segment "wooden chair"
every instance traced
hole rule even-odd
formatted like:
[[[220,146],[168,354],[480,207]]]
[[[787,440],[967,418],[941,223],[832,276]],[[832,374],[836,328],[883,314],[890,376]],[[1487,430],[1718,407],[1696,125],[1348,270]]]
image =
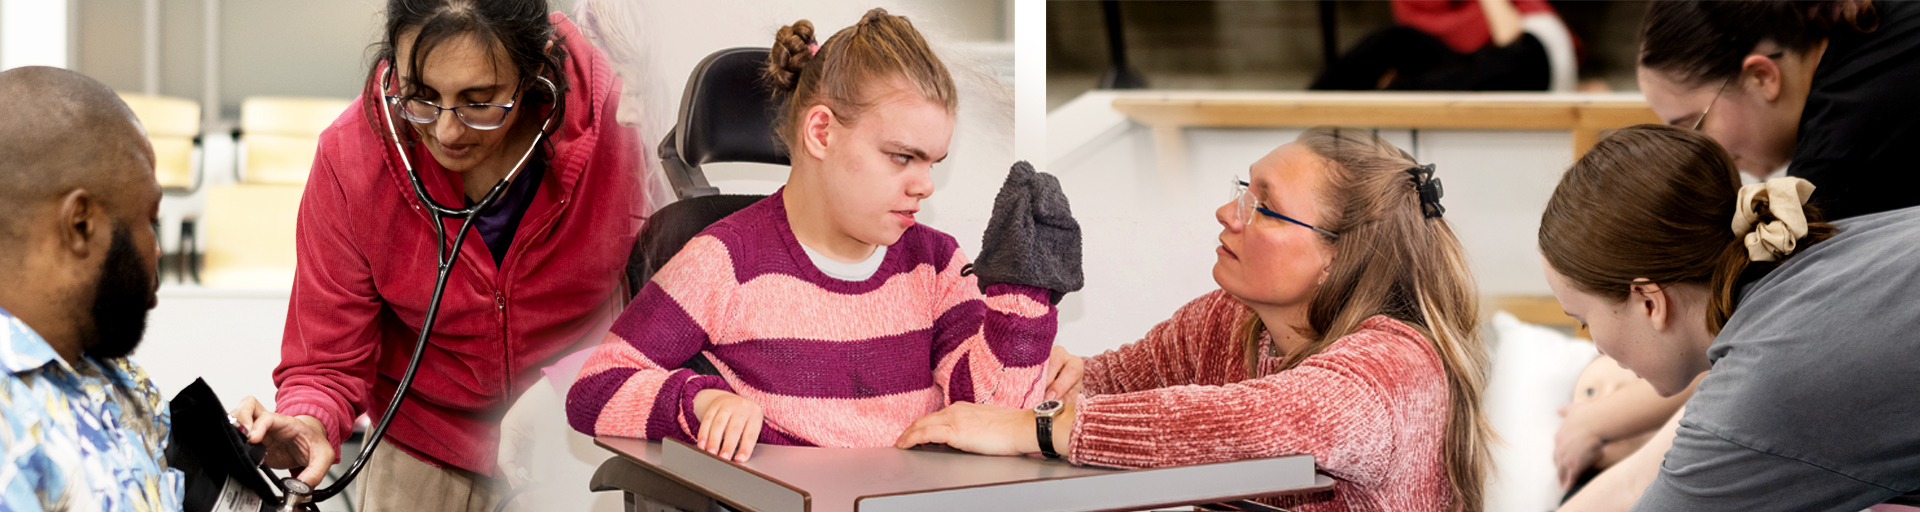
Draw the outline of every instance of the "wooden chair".
[[[1577,337],[1591,340],[1591,333],[1576,320],[1566,314],[1555,297],[1548,295],[1501,295],[1488,298],[1486,311],[1507,311],[1523,322],[1531,324],[1562,328],[1567,330]]]
[[[120,97],[134,113],[145,129],[155,152],[155,176],[165,192],[177,195],[192,193],[201,182],[200,170],[194,157],[200,126],[201,109],[197,102],[178,98],[122,93]]]
[[[348,100],[317,98],[256,97],[243,101],[241,127],[236,134],[240,145],[237,184],[208,187],[201,229],[206,244],[202,284],[219,287],[290,289],[296,264],[294,238],[299,202],[319,144],[319,135],[352,103]]]
[[[249,185],[210,186],[201,223],[206,243],[202,283],[208,286],[239,288],[290,288],[295,268],[295,229],[298,206],[304,187],[297,185]]]
[[[320,133],[324,130],[349,107],[351,101],[331,98],[251,97],[243,101],[240,130],[238,134],[240,158],[238,182],[245,184],[303,185],[315,158]]]

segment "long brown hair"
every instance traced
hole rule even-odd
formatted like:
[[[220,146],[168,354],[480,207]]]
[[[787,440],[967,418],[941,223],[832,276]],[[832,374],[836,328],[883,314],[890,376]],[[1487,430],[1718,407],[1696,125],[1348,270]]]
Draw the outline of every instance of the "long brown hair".
[[[958,108],[958,95],[952,76],[921,35],[905,17],[888,14],[884,9],[876,8],[867,12],[857,24],[839,31],[818,46],[817,53],[810,47],[816,44],[814,25],[803,19],[778,30],[763,75],[763,82],[771,88],[779,101],[782,114],[776,121],[775,132],[789,150],[799,147],[799,130],[806,111],[814,105],[825,104],[842,123],[851,125],[873,102],[867,86],[902,77],[924,98],[944,106],[950,114]]]
[[[1321,213],[1322,227],[1340,234],[1328,277],[1309,304],[1308,325],[1299,331],[1310,342],[1286,356],[1279,370],[1294,368],[1342,337],[1357,331],[1366,319],[1383,315],[1405,323],[1426,337],[1441,360],[1449,388],[1449,413],[1442,454],[1453,498],[1450,511],[1479,512],[1484,508],[1483,485],[1490,471],[1489,447],[1494,433],[1480,405],[1489,370],[1489,355],[1478,331],[1478,295],[1461,246],[1445,218],[1426,216],[1413,175],[1406,172],[1417,165],[1413,157],[1367,130],[1317,126],[1295,141],[1325,160],[1327,209]],[[1250,375],[1257,375],[1259,334],[1267,329],[1254,315],[1242,338]]]
[[[1659,284],[1687,283],[1705,285],[1710,292],[1704,320],[1709,333],[1716,335],[1735,311],[1736,286],[1774,269],[1788,257],[1771,262],[1752,262],[1742,239],[1731,230],[1741,180],[1730,156],[1716,141],[1699,132],[1663,125],[1645,124],[1619,129],[1602,140],[1566,172],[1547,205],[1538,234],[1539,247],[1549,266],[1580,289],[1616,303],[1626,300],[1636,279]],[[1796,253],[1829,238],[1836,232],[1810,204],[1804,207],[1809,232],[1796,242]],[[1755,208],[1761,222],[1775,220],[1767,208]]]

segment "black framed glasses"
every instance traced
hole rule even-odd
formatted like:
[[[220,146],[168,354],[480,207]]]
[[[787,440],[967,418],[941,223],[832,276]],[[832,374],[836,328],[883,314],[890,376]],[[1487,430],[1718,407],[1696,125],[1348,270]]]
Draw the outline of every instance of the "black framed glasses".
[[[1244,228],[1250,223],[1256,213],[1281,220],[1307,228],[1333,241],[1340,239],[1338,234],[1283,215],[1259,204],[1256,197],[1247,193],[1250,183],[1235,176],[1231,181],[1231,198],[1236,204],[1234,221],[1237,228]]]
[[[403,97],[398,95],[385,95],[387,102],[407,121],[418,124],[432,124],[446,111],[453,111],[457,119],[467,126],[479,130],[491,130],[500,128],[505,122],[506,117],[516,105],[522,91],[515,91],[515,102],[507,104],[475,103],[450,107],[443,107],[424,99]]]

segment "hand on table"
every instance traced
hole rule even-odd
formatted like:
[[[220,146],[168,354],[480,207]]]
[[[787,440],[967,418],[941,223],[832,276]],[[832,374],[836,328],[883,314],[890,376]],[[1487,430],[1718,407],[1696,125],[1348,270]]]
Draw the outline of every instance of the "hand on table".
[[[1006,408],[959,401],[944,409],[918,419],[904,431],[896,441],[896,447],[904,449],[922,444],[937,443],[968,452],[990,455],[1021,455],[1039,451],[1034,414],[1031,410]]]
[[[264,462],[270,468],[298,471],[296,478],[316,489],[336,458],[335,449],[327,438],[325,428],[317,418],[308,415],[288,416],[266,410],[255,398],[248,396],[230,414],[244,430],[250,443],[263,445],[266,451]]]
[[[748,461],[763,426],[763,410],[759,405],[743,397],[723,390],[707,389],[699,392],[694,399],[695,413],[700,419],[701,425],[696,439],[698,448],[725,459],[741,462]]]

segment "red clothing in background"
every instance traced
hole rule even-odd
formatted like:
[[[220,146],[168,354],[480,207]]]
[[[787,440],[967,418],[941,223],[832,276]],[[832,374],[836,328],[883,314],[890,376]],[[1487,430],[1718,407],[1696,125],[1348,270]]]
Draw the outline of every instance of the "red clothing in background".
[[[1391,3],[1397,24],[1413,27],[1438,38],[1459,54],[1469,54],[1490,42],[1491,35],[1483,9],[1476,0],[1395,0]],[[1511,0],[1522,16],[1543,12],[1557,15],[1556,11],[1544,0]]]
[[[606,59],[562,14],[549,17],[569,54],[563,70],[570,82],[565,120],[551,138],[551,158],[505,256],[497,266],[480,236],[470,233],[462,244],[412,391],[387,432],[387,440],[431,465],[494,474],[500,416],[509,404],[541,376],[540,367],[604,337],[606,321],[620,311],[622,272],[644,214],[641,180],[643,150],[635,131],[614,121],[621,85]],[[283,343],[282,364],[274,371],[278,413],[318,417],[336,449],[363,412],[378,418],[392,398],[410,356],[434,286],[437,245],[430,215],[419,203],[394,148],[364,117],[362,96],[325,131],[300,206],[296,236],[297,268]],[[423,147],[409,147],[409,157],[435,201],[448,205],[464,204],[460,175],[442,169]],[[456,219],[443,221],[450,239],[461,223]]]
[[[1272,374],[1282,360],[1263,349],[1259,363],[1266,376],[1249,380],[1237,334],[1253,312],[1225,291],[1216,291],[1188,303],[1138,341],[1087,359],[1084,389],[1070,440],[1073,463],[1130,468],[1175,466],[1298,454],[1313,454],[1319,470],[1337,479],[1335,491],[1263,501],[1301,511],[1447,511],[1451,495],[1441,452],[1449,408],[1449,392],[1443,366],[1430,343],[1405,324],[1381,315],[1366,320],[1358,331],[1340,339],[1292,369]]]

